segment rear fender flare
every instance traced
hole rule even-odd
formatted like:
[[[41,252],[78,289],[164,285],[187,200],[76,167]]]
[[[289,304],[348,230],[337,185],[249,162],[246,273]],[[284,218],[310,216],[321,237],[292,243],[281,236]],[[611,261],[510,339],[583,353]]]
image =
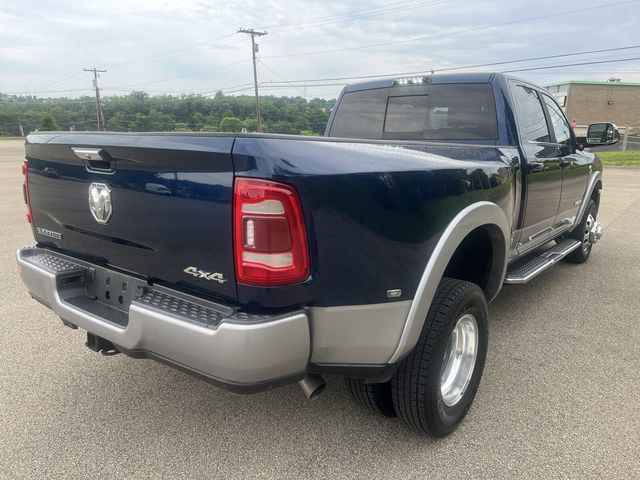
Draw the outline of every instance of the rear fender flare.
[[[416,345],[430,306],[440,281],[451,258],[462,241],[476,228],[486,226],[492,226],[494,231],[499,231],[503,238],[498,243],[504,248],[504,252],[494,252],[493,273],[494,277],[488,300],[492,300],[498,293],[502,285],[507,265],[507,260],[509,251],[510,225],[503,210],[493,202],[482,201],[470,205],[457,214],[445,229],[428,261],[410,308],[398,345],[388,363],[396,363],[409,353]]]

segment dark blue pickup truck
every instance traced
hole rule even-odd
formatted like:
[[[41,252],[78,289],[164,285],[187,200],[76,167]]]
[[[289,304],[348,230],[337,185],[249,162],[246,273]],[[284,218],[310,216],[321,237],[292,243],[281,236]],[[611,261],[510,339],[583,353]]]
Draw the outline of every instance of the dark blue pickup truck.
[[[324,390],[323,374],[341,375],[356,401],[386,416],[398,416],[421,431],[444,437],[464,418],[479,385],[487,350],[487,305],[506,283],[523,284],[563,258],[584,263],[603,231],[596,220],[602,182],[600,160],[583,147],[616,143],[620,135],[612,123],[591,124],[585,146],[578,143],[560,107],[544,89],[502,74],[456,74],[383,80],[347,86],[341,94],[323,138],[253,134],[157,134],[38,132],[27,136],[24,171],[24,195],[36,243],[16,251],[20,275],[33,298],[53,310],[67,327],[87,330],[87,345],[97,352],[153,358],[230,389],[249,393],[298,380],[309,398]]]

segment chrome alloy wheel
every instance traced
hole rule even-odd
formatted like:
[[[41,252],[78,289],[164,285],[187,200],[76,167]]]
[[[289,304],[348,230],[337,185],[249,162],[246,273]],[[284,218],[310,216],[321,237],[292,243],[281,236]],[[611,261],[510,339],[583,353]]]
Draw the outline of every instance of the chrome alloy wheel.
[[[586,221],[583,234],[582,248],[586,253],[591,247],[592,243],[596,243],[591,241],[591,230],[596,225],[596,221],[593,215],[589,214]]]
[[[478,351],[479,331],[476,319],[473,315],[466,313],[458,320],[450,335],[445,352],[442,368],[440,382],[441,397],[446,406],[452,407],[462,399],[472,377]]]
[[[594,244],[598,242],[602,237],[604,232],[602,227],[597,220],[594,220],[594,221],[591,228],[589,232],[589,239],[590,243]]]

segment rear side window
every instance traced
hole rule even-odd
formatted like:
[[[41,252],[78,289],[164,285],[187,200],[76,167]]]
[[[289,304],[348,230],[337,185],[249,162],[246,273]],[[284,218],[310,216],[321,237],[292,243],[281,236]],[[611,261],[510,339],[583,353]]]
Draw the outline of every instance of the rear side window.
[[[347,93],[342,98],[335,115],[330,135],[338,137],[378,139],[455,140],[482,140],[495,141],[498,137],[494,96],[490,84],[445,84],[418,87],[386,88]]]
[[[512,85],[512,91],[520,134],[523,142],[550,142],[550,137],[545,117],[539,97],[536,91],[525,86],[519,85]]]
[[[344,94],[338,106],[331,129],[331,136],[351,138],[380,139],[384,121],[385,110],[387,98],[387,88],[358,91]]]

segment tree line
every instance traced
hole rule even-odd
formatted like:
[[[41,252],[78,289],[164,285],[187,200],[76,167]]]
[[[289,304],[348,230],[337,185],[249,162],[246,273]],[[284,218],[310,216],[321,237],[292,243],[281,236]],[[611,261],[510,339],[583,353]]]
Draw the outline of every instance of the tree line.
[[[167,95],[151,96],[144,92],[137,91],[127,95],[106,97],[101,100],[106,130],[131,132],[142,131],[221,132],[256,131],[255,100],[253,96],[226,96],[219,92],[212,98],[198,95]],[[97,129],[95,98],[86,96],[77,99],[63,98],[52,98],[42,99],[31,96],[9,96],[0,94],[0,136],[19,136],[21,125],[25,134],[35,130],[72,130],[81,131]],[[261,115],[262,131],[272,133],[312,135],[322,135],[335,100],[314,99],[310,100],[300,97],[261,96]]]

